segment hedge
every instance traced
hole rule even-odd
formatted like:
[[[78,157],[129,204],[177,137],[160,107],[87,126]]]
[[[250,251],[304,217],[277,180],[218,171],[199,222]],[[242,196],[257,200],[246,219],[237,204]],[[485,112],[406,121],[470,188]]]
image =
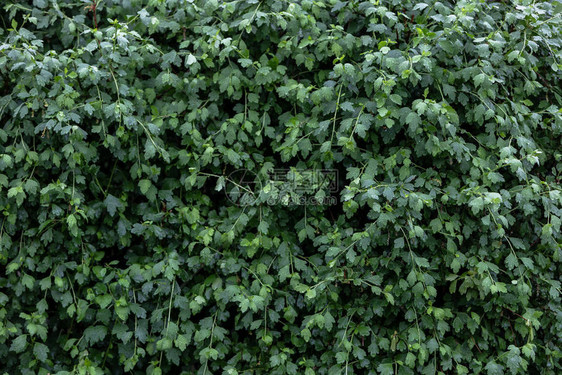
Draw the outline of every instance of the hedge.
[[[487,1],[333,0],[4,0],[0,12],[0,368],[4,374],[306,374],[562,374],[561,234],[562,204],[562,2],[537,0]]]

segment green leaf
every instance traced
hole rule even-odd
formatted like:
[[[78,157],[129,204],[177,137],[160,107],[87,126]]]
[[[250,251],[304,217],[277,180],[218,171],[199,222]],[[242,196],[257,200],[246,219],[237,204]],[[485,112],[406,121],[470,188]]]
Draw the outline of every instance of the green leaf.
[[[141,193],[146,194],[152,185],[150,181],[151,180],[144,179],[139,181],[139,186]]]
[[[504,375],[503,366],[499,364],[494,361],[490,361],[484,368],[485,369],[487,374],[490,375]]]
[[[390,97],[391,101],[398,105],[402,105],[402,98],[401,96],[396,94],[391,94]]]
[[[482,197],[474,197],[469,203],[469,207],[471,207],[473,214],[476,214],[482,210],[484,206],[484,201]]]
[[[484,81],[486,80],[486,76],[484,73],[480,73],[474,77],[474,82],[476,87],[481,86]]]
[[[117,211],[117,209],[124,207],[123,206],[120,200],[109,193],[104,201],[104,203],[108,212],[111,216],[114,216]]]
[[[188,54],[185,60],[186,67],[192,65],[197,62],[197,60],[195,56],[191,54]]]
[[[511,270],[517,266],[518,266],[519,263],[517,257],[512,253],[511,253],[506,257],[505,261],[506,267],[510,270]]]
[[[35,343],[34,345],[33,352],[36,357],[39,361],[44,362],[47,360],[47,356],[49,352],[49,350],[47,346],[41,343]]]
[[[382,375],[393,375],[394,373],[394,367],[393,363],[382,363],[377,366],[377,371]]]
[[[409,128],[411,132],[415,132],[421,123],[421,119],[419,115],[416,113],[412,111],[407,115],[406,120],[406,124],[409,125]]]
[[[185,335],[178,335],[174,341],[175,346],[183,352],[186,349],[189,342],[186,337]]]
[[[13,340],[11,345],[10,346],[10,350],[19,353],[23,352],[27,346],[27,335],[24,334],[19,336]]]
[[[98,326],[91,326],[85,329],[84,334],[84,340],[90,344],[91,345],[92,345],[101,341],[105,338],[107,332],[107,328],[105,326],[101,325],[96,325]]]
[[[304,328],[306,329],[301,330],[301,335],[306,342],[308,342],[310,340],[311,336],[311,332],[308,328]]]
[[[70,231],[72,235],[76,237],[78,234],[78,229],[77,222],[76,218],[74,214],[71,214],[67,216],[67,220],[66,220]]]

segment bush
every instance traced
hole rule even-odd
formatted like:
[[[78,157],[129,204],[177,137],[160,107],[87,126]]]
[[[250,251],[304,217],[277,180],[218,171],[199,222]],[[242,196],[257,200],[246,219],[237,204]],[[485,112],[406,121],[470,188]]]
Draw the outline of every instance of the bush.
[[[562,4],[557,1],[330,1],[104,0],[7,0],[3,2],[0,55],[0,209],[0,369],[7,374],[306,374],[557,374],[562,372],[561,244],[562,172]]]

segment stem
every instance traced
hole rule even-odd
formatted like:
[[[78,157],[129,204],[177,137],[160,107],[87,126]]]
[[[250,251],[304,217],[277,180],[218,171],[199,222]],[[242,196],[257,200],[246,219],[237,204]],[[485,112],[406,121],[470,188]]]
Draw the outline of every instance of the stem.
[[[113,166],[109,179],[107,186],[104,192],[102,189],[102,191],[104,195],[104,197],[108,197],[107,196],[109,189],[111,186],[112,179],[116,168],[117,160],[118,159],[116,159]],[[96,179],[97,181],[97,176]],[[99,182],[98,183],[99,185]]]
[[[332,132],[330,140],[330,146],[333,142],[333,138],[335,131],[336,120],[339,104],[341,95],[341,91],[343,86],[343,84],[340,84],[340,88],[339,88],[335,111],[334,115],[333,120]]]
[[[166,328],[166,337],[168,334],[169,325],[171,317],[171,313],[173,297],[174,290],[175,284],[175,277],[174,280],[172,282],[171,292],[170,296],[168,312],[168,316]]]
[[[97,0],[92,0],[92,4],[93,18],[94,28],[96,29],[98,28],[97,21],[97,15],[96,11],[97,7]],[[99,40],[98,43],[99,45]]]

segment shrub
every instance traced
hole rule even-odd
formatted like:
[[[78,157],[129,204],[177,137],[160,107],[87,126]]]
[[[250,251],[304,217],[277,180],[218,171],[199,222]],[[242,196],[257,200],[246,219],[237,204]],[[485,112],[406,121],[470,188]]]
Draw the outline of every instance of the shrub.
[[[555,1],[330,1],[104,0],[7,0],[2,2],[0,60],[0,209],[0,370],[10,374],[101,374],[105,373],[190,374],[557,374],[562,372],[561,246],[562,104],[561,2]]]

